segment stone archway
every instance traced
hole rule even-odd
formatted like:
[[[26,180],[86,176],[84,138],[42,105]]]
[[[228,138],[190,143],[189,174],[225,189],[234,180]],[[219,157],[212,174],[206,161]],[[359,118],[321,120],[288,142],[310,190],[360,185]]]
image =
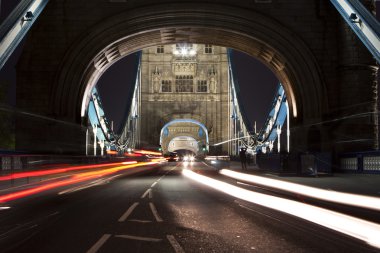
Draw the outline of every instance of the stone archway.
[[[273,71],[283,84],[289,99],[290,110],[293,116],[301,120],[305,117],[318,117],[323,112],[326,105],[324,85],[320,73],[318,64],[309,48],[290,30],[275,20],[260,13],[236,8],[229,8],[228,12],[223,11],[225,7],[209,5],[189,5],[185,12],[178,12],[178,8],[175,4],[164,9],[146,8],[140,12],[136,11],[123,13],[105,20],[95,26],[72,47],[62,63],[64,67],[57,77],[53,99],[54,108],[67,113],[78,119],[79,115],[84,115],[87,107],[89,92],[104,71],[115,62],[124,56],[146,47],[161,44],[170,44],[178,42],[205,43],[227,47],[243,51],[260,60]],[[202,20],[193,18],[202,14]],[[77,95],[68,94],[69,89]],[[78,96],[85,99],[78,101]]]
[[[46,9],[47,14],[41,16],[39,24],[34,27],[29,41],[42,39],[45,43],[27,47],[18,68],[20,75],[19,86],[20,94],[27,94],[29,89],[39,92],[32,96],[23,96],[18,100],[21,108],[25,107],[34,112],[76,124],[82,124],[87,106],[89,91],[107,68],[124,56],[150,46],[182,42],[218,45],[242,51],[260,60],[273,71],[282,83],[289,100],[292,127],[297,130],[292,133],[292,144],[301,147],[307,146],[307,125],[320,122],[327,117],[336,117],[340,114],[331,112],[330,103],[334,107],[335,96],[341,92],[340,84],[335,84],[338,75],[331,73],[331,68],[337,68],[339,64],[319,55],[327,50],[333,55],[337,48],[334,43],[309,27],[310,23],[316,24],[316,29],[324,29],[319,16],[301,15],[298,11],[293,11],[294,5],[280,6],[282,15],[268,12],[265,5],[247,3],[243,1],[210,3],[205,2],[163,3],[153,3],[143,0],[135,4],[124,3],[116,4],[104,3],[104,11],[98,13],[90,11],[102,3],[79,0],[50,2]],[[62,127],[56,130],[54,125],[42,126],[35,130],[27,130],[33,133],[41,131],[57,134],[53,137],[47,134],[46,138],[54,138],[56,143],[65,142],[71,137],[77,139],[84,134],[83,130],[74,129],[69,133],[67,129]],[[315,6],[306,2],[301,4],[305,10],[314,11]],[[363,100],[372,96],[372,92],[363,88],[362,95]],[[72,25],[73,31],[62,30],[61,23]],[[337,17],[328,15],[323,18],[334,24]],[[18,142],[27,146],[28,138],[24,135]],[[46,140],[41,140],[41,147],[45,145],[44,149],[51,150],[50,146],[45,146]],[[76,11],[60,14],[62,8]],[[321,4],[319,8],[329,11],[327,4]],[[335,140],[327,140],[329,149]],[[327,31],[329,36],[337,36],[335,32]],[[56,43],[54,49],[48,46],[52,41]],[[324,45],[316,43],[318,39],[324,40]],[[59,141],[61,131],[67,131]],[[324,127],[321,131],[328,131],[328,126]],[[78,151],[84,149],[78,144]],[[31,71],[26,68],[33,65]],[[368,88],[372,85],[368,80]],[[74,151],[77,145],[72,145]]]

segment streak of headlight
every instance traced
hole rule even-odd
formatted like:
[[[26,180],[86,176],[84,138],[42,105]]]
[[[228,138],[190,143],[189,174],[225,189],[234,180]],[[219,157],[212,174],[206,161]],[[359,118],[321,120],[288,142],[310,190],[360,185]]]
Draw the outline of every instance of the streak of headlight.
[[[161,152],[157,152],[148,150],[134,150],[134,153],[137,153],[149,155],[156,155],[161,156],[162,154]]]
[[[377,210],[380,210],[380,198],[347,193],[326,190],[320,189],[314,187],[306,186],[294,183],[286,182],[279,180],[262,177],[248,174],[241,173],[229,170],[224,169],[220,171],[220,174],[240,180],[266,186],[298,194],[332,202],[354,206]]]
[[[214,146],[218,146],[232,141],[241,139],[250,137],[252,137],[248,135],[248,136],[239,137],[237,138],[231,139],[224,141],[214,144],[212,145]]]
[[[162,157],[159,157],[151,159],[152,162],[158,162],[156,163],[166,162],[167,161],[166,158]]]
[[[375,247],[380,248],[380,225],[347,215],[321,208],[290,200],[254,192],[225,183],[196,173],[187,169],[183,169],[183,175],[191,179],[220,191],[240,199],[263,206],[296,216],[345,234],[366,242]]]
[[[59,187],[65,186],[97,178],[114,173],[124,170],[137,167],[156,164],[152,162],[140,162],[142,163],[120,166],[111,168],[97,171],[83,173],[77,174],[68,179],[65,179],[61,181],[46,184],[25,190],[23,190],[3,195],[0,196],[0,203],[9,201],[14,200],[25,197],[45,191]]]
[[[0,181],[1,181],[24,178],[29,177],[33,177],[49,175],[63,173],[71,171],[87,169],[92,169],[106,167],[114,166],[124,164],[119,162],[118,163],[114,163],[96,164],[87,165],[75,166],[66,167],[47,170],[42,170],[26,172],[14,173],[4,176],[0,176]]]

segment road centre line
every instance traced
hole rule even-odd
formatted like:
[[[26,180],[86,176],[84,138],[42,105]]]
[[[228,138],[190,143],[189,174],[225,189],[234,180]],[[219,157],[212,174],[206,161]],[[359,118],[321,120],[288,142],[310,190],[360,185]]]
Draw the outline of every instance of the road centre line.
[[[134,222],[145,223],[149,223],[153,221],[145,220],[131,219],[127,221]]]
[[[98,180],[90,182],[84,185],[73,187],[63,191],[59,192],[58,195],[69,194],[67,193],[72,193],[86,189],[96,186],[105,184],[107,183],[107,179],[98,179]]]
[[[162,241],[162,239],[146,237],[133,236],[129,235],[115,235],[115,237],[129,239],[134,240],[145,241],[154,242],[158,242]]]
[[[149,205],[152,212],[157,222],[163,222],[163,219],[160,217],[156,208],[152,202],[150,202]]]
[[[111,236],[111,234],[104,234],[87,252],[88,253],[96,253],[103,245]]]
[[[136,203],[132,204],[132,206],[130,206],[126,212],[120,217],[118,221],[120,222],[124,222],[133,211],[139,204],[138,202],[134,202]]]
[[[157,183],[158,182],[154,182],[151,186],[152,189]]]
[[[150,197],[152,195],[150,193],[152,189],[150,188],[148,189],[147,189],[143,195],[142,194],[141,199],[145,198],[149,193]]]
[[[153,193],[151,189],[149,192],[149,199],[152,199],[153,195]]]
[[[185,252],[178,242],[173,235],[167,235],[167,239],[168,239],[171,245],[175,251],[177,253],[185,253]]]

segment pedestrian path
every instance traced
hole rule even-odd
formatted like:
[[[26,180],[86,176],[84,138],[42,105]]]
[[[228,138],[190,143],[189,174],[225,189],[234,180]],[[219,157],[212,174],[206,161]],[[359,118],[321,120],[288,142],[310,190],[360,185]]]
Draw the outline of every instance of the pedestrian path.
[[[259,167],[252,165],[248,165],[248,170],[243,171],[240,162],[230,161],[229,169],[251,174],[278,179],[279,180],[310,186],[323,189],[343,192],[380,197],[380,174],[364,174],[342,173],[335,173],[327,175],[321,175],[315,176],[291,174],[282,174],[278,172],[271,171],[260,169]]]

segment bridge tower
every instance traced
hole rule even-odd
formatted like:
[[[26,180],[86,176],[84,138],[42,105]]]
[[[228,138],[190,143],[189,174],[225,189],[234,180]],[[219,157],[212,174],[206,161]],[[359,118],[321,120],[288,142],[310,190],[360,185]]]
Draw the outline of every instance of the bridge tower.
[[[141,145],[147,147],[158,146],[160,138],[162,147],[164,153],[177,150],[188,150],[194,153],[202,153],[204,148],[211,144],[224,141],[229,139],[230,110],[229,105],[230,94],[229,87],[227,49],[222,47],[205,44],[177,43],[179,44],[160,45],[147,48],[142,50],[141,69]],[[209,153],[222,154],[228,154],[228,144],[209,149]],[[174,120],[173,124],[167,124]]]

